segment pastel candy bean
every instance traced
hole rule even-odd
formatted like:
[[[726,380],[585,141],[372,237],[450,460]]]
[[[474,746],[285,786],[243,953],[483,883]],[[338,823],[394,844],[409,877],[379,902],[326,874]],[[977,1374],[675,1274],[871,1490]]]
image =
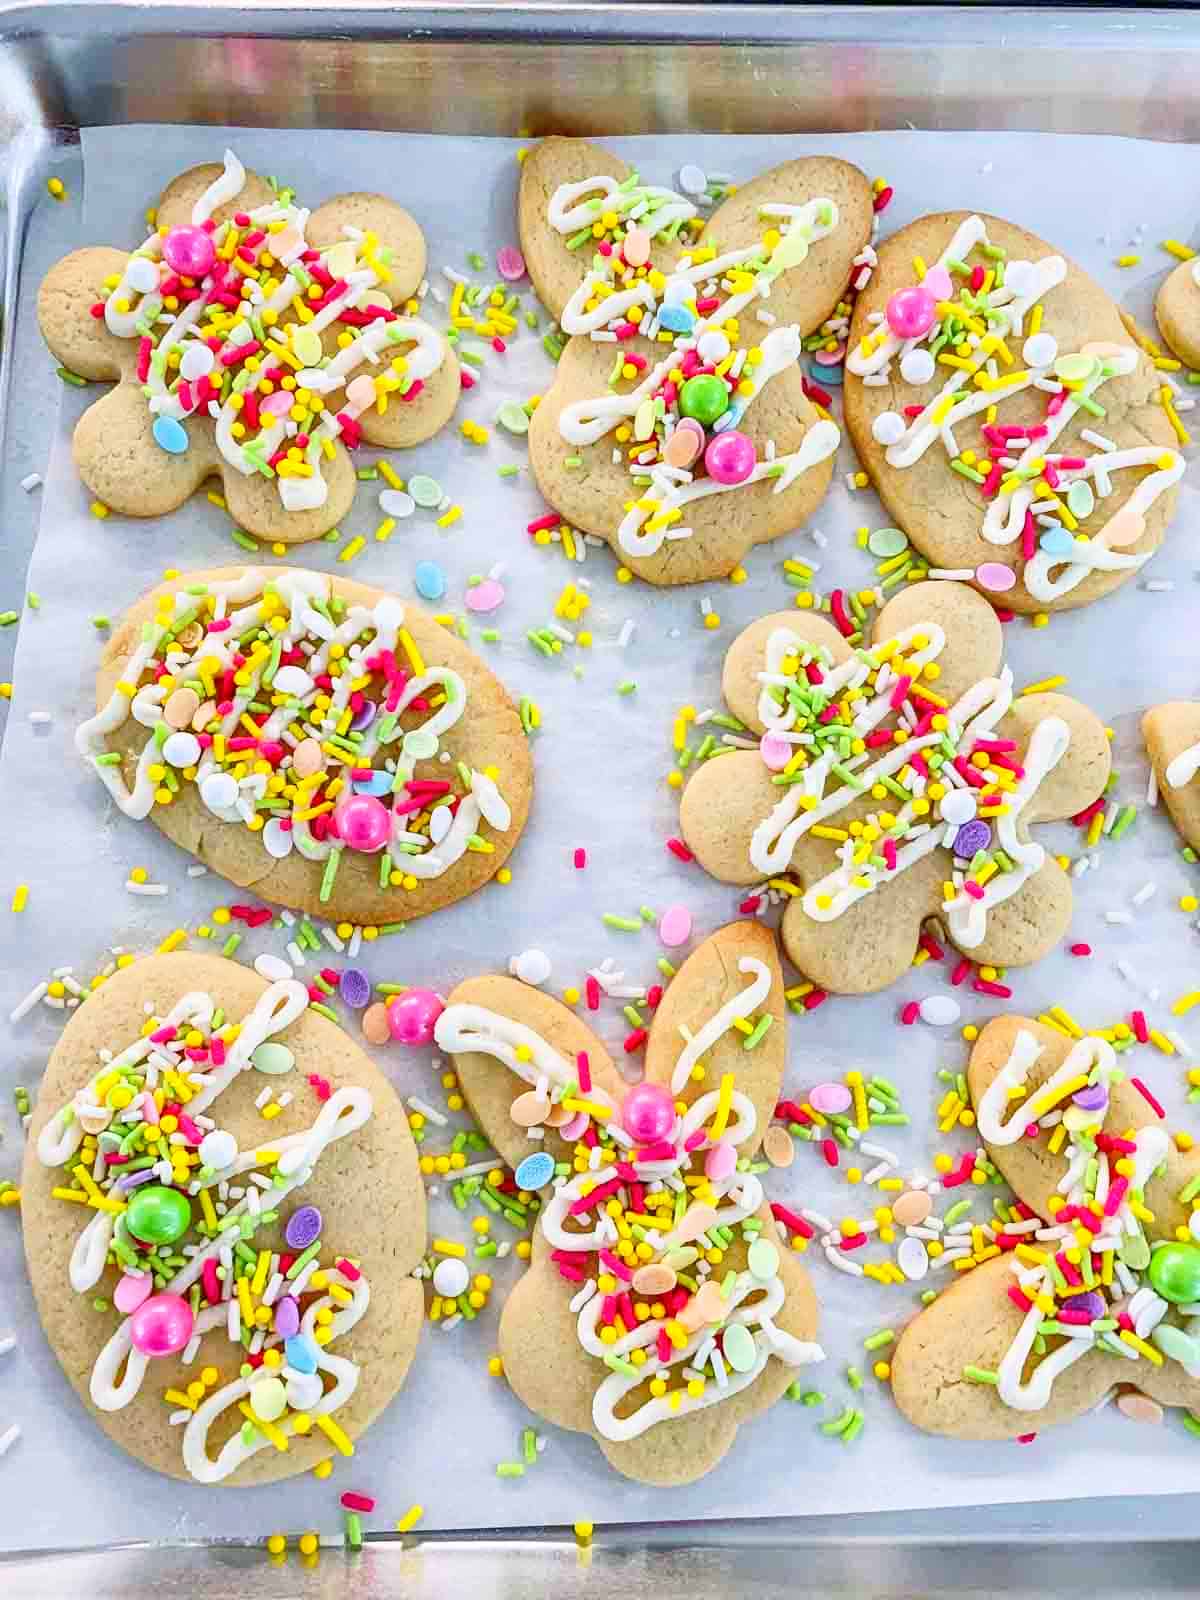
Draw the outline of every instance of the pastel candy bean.
[[[710,1180],[718,1181],[726,1179],[736,1171],[737,1158],[736,1149],[729,1141],[721,1140],[707,1153],[705,1160],[705,1174]]]
[[[687,942],[692,930],[692,917],[688,908],[682,905],[673,905],[664,912],[659,924],[659,935],[663,944],[670,948],[676,948]]]
[[[651,1263],[642,1266],[635,1271],[632,1281],[632,1288],[636,1294],[654,1297],[668,1293],[675,1287],[677,1280],[675,1271],[664,1263]]]

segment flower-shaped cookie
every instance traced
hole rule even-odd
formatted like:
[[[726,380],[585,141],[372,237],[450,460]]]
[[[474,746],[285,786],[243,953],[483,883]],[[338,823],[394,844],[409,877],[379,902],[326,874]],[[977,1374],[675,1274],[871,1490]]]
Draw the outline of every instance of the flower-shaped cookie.
[[[1072,816],[1102,793],[1111,765],[1105,730],[1090,711],[1066,695],[1043,693],[1013,697],[1011,672],[1001,668],[1002,632],[988,603],[962,584],[930,581],[900,592],[875,618],[872,648],[852,650],[831,622],[807,612],[780,613],[756,621],[735,640],[724,661],[723,692],[730,709],[760,740],[759,750],[723,753],[695,770],[681,797],[680,832],[702,866],[721,881],[740,885],[781,882],[790,897],[780,926],[785,950],[795,965],[819,986],[836,993],[862,993],[885,988],[910,966],[925,920],[937,918],[950,942],[977,962],[1006,966],[1032,963],[1057,943],[1070,921],[1070,878],[1029,834],[1031,823]]]
[[[452,1057],[472,1111],[495,1148],[517,1169],[519,1183],[544,1190],[530,1268],[511,1293],[502,1314],[498,1340],[507,1380],[523,1403],[555,1425],[592,1435],[617,1471],[655,1486],[687,1483],[713,1468],[732,1445],[740,1425],[782,1396],[798,1366],[823,1356],[813,1342],[818,1308],[806,1274],[781,1240],[756,1176],[745,1169],[769,1124],[786,1059],[783,982],[774,937],[756,924],[735,924],[717,931],[688,958],[663,995],[650,1029],[643,1082],[630,1087],[586,1024],[558,1001],[508,977],[479,977],[458,985],[435,1026],[436,1043]]]
[[[270,985],[250,969],[218,957],[179,952],[149,956],[114,974],[70,1019],[48,1063],[31,1124],[22,1180],[22,1223],[29,1273],[46,1336],[80,1399],[111,1439],[147,1466],[185,1481],[238,1486],[285,1479],[349,1448],[399,1391],[414,1353],[424,1317],[420,1283],[411,1276],[425,1245],[425,1204],[413,1140],[396,1092],[343,1030],[312,1011],[304,984],[291,979]],[[271,1086],[276,1116],[264,1121],[261,1091]]]
[[[123,618],[105,647],[97,678],[96,711],[76,732],[76,747],[126,817],[151,820],[168,837],[228,879],[280,904],[365,926],[407,921],[452,903],[486,884],[503,865],[524,829],[532,791],[532,762],[517,712],[500,682],[469,648],[417,607],[358,582],[299,569],[219,568],[184,574],[139,600]]]
[[[872,228],[872,195],[859,169],[832,158],[802,158],[777,167],[723,197],[706,221],[703,209],[719,198],[715,184],[698,200],[643,183],[619,158],[583,140],[549,139],[534,149],[523,164],[519,202],[521,242],[533,283],[571,338],[530,426],[530,461],[541,493],[570,522],[609,541],[621,561],[653,584],[677,584],[727,575],[754,544],[775,538],[809,518],[828,487],[840,433],[806,398],[798,361],[804,340],[835,310]]]
[[[424,238],[412,217],[393,201],[369,192],[340,195],[311,213],[225,152],[224,167],[199,165],[172,181],[159,200],[154,231],[133,254],[106,247],[80,248],[56,263],[39,288],[38,313],[43,335],[54,356],[82,378],[119,381],[79,419],[72,442],[76,465],[88,489],[109,508],[133,516],[158,516],[179,506],[207,478],[219,475],[230,514],[241,527],[272,541],[301,542],[321,536],[347,512],[356,477],[345,447],[366,441],[387,448],[410,447],[430,437],[450,418],[460,390],[458,361],[439,331],[412,314],[426,259]]]
[[[1092,279],[1030,232],[993,217],[948,212],[919,219],[886,241],[870,284],[856,302],[846,363],[845,419],[856,449],[889,512],[933,567],[971,580],[1018,612],[1060,610],[1088,604],[1129,579],[1163,542],[1185,463],[1176,446],[1175,414],[1162,404],[1159,376],[1128,334],[1117,306]]]
[[[1170,702],[1150,709],[1143,718],[1142,729],[1160,794],[1179,833],[1193,849],[1200,849],[1200,730],[1200,702]]]
[[[1028,1017],[1011,1016],[989,1022],[972,1051],[967,1077],[983,1144],[1020,1201],[993,1228],[986,1259],[956,1280],[907,1326],[892,1355],[892,1388],[899,1407],[918,1428],[963,1439],[1018,1438],[1087,1413],[1117,1385],[1128,1385],[1165,1406],[1200,1406],[1200,1224],[1200,1151],[1180,1154],[1153,1105],[1125,1075],[1110,1044],[1095,1035],[1075,1041]]]

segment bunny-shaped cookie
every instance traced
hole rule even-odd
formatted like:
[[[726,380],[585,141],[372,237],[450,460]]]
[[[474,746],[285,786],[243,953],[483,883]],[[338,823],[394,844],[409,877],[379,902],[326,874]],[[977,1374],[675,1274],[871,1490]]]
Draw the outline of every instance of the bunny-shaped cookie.
[[[1024,1207],[997,1226],[993,1255],[951,1283],[904,1331],[892,1356],[892,1389],[901,1411],[921,1429],[963,1439],[1000,1439],[1026,1435],[1091,1411],[1116,1385],[1130,1385],[1165,1406],[1200,1406],[1200,1244],[1194,1243],[1192,1191],[1200,1189],[1200,1150],[1180,1154],[1154,1108],[1120,1070],[1111,1045],[1094,1035],[1076,1041],[1028,1017],[1010,1016],[990,1021],[974,1044],[967,1075],[982,1142]]]
[[[813,1340],[818,1310],[807,1276],[782,1242],[756,1176],[743,1169],[761,1141],[778,1096],[785,1056],[783,980],[773,936],[759,925],[740,923],[720,929],[695,950],[666,989],[651,1025],[642,1084],[628,1086],[589,1027],[562,1003],[509,977],[483,976],[457,985],[435,1027],[436,1042],[452,1057],[472,1112],[496,1149],[516,1168],[539,1151],[552,1158],[530,1266],[504,1306],[498,1342],[509,1384],[530,1409],[561,1427],[591,1434],[616,1470],[648,1484],[687,1483],[713,1468],[732,1445],[740,1424],[781,1397],[797,1366],[822,1357]]]
[[[871,232],[873,196],[864,174],[846,163],[826,157],[790,160],[729,193],[706,220],[697,201],[639,180],[618,157],[584,140],[547,139],[523,163],[519,204],[521,243],[535,287],[571,338],[529,428],[531,466],[541,492],[571,523],[609,540],[622,563],[655,585],[697,582],[729,573],[754,544],[775,538],[809,518],[829,485],[839,433],[806,399],[799,361],[803,341],[835,311]]]

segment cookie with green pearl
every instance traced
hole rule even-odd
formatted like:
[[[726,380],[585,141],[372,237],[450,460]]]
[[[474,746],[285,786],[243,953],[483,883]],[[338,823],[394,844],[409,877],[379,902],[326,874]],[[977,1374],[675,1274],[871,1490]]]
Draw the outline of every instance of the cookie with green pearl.
[[[967,1079],[983,1146],[1019,1201],[991,1225],[977,1265],[952,1281],[904,1330],[891,1359],[893,1393],[902,1412],[920,1429],[960,1439],[1014,1439],[1085,1415],[1115,1389],[1134,1389],[1162,1407],[1200,1405],[1200,1257],[1193,1197],[1200,1192],[1200,1153],[1180,1151],[1161,1118],[1106,1040],[1093,1034],[1077,1041],[1040,1022],[1017,1016],[994,1019],[983,1029],[972,1050]]]
[[[818,1358],[816,1301],[808,1280],[763,1201],[760,1181],[748,1170],[779,1096],[785,1057],[783,981],[774,937],[758,924],[724,927],[696,948],[666,987],[649,1027],[643,1081],[629,1086],[587,1024],[560,1002],[509,977],[469,978],[452,992],[434,1031],[439,1048],[452,1057],[465,1095],[486,1137],[522,1177],[532,1156],[553,1170],[539,1194],[530,1267],[505,1302],[498,1345],[506,1378],[520,1399],[546,1421],[593,1436],[615,1470],[640,1481],[661,1486],[690,1482],[715,1467],[734,1443],[740,1425],[781,1397],[799,1367]]]
[[[74,460],[87,489],[107,508],[132,516],[157,516],[174,509],[208,479],[219,478],[228,512],[241,528],[273,541],[300,543],[319,537],[340,521],[352,502],[355,479],[346,449],[362,440],[389,448],[407,448],[438,432],[454,411],[460,384],[456,357],[440,333],[418,316],[415,295],[425,268],[425,240],[411,215],[385,195],[342,194],[309,213],[288,190],[269,184],[226,151],[224,165],[199,165],[172,181],[159,200],[152,233],[133,254],[97,245],[72,252],[53,267],[39,289],[38,314],[43,336],[55,357],[80,378],[117,384],[81,416],[73,437]]]
[[[1068,928],[1072,904],[1070,878],[1029,832],[1034,823],[1073,816],[1102,794],[1110,768],[1109,745],[1099,719],[1074,699],[1058,693],[1014,694],[1011,672],[1002,667],[1002,630],[986,601],[962,584],[930,581],[909,586],[877,613],[868,639],[849,640],[824,616],[795,611],[762,618],[739,635],[726,655],[722,684],[727,706],[759,749],[736,749],[693,767],[682,794],[680,832],[702,867],[720,880],[784,902],[781,935],[789,959],[818,987],[836,993],[867,993],[886,987],[908,970],[927,922],[975,962],[1003,967],[1028,964],[1053,949]]]
[[[273,984],[220,957],[180,952],[145,957],[116,972],[73,1013],[48,1063],[31,1121],[22,1177],[23,1235],[31,1284],[48,1341],[82,1404],[111,1440],[147,1467],[188,1482],[241,1487],[302,1474],[362,1436],[404,1383],[424,1319],[421,1286],[412,1275],[426,1245],[424,1196],[407,1117],[392,1087],[344,1031],[312,1009],[305,987],[292,979]],[[263,1086],[284,1080],[263,1075],[257,1063],[266,1049],[289,1059],[290,1101],[266,1121],[257,1103]]]
[[[1183,462],[1170,416],[1160,401],[1161,382],[1109,295],[1082,270],[1035,235],[1000,218],[954,211],[920,218],[883,243],[873,278],[856,301],[846,362],[845,417],[851,441],[888,511],[933,569],[973,582],[999,605],[1021,612],[1048,612],[1089,604],[1130,579],[1161,545],[1173,515]]]
[[[800,158],[734,189],[714,188],[695,199],[641,181],[616,158],[583,141],[548,140],[531,152],[523,164],[519,209],[523,246],[533,281],[570,338],[530,426],[531,464],[541,492],[571,525],[609,541],[622,564],[654,584],[687,583],[727,575],[754,544],[778,537],[812,514],[828,486],[839,435],[833,422],[808,401],[798,360],[833,314],[845,325],[847,284],[873,225],[870,186],[858,169],[828,158]]]

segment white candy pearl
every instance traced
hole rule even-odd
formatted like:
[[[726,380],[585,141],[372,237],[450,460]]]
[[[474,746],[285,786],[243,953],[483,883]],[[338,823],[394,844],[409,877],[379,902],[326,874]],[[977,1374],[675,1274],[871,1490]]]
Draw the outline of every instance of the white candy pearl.
[[[433,1274],[433,1285],[436,1292],[444,1298],[455,1299],[467,1289],[470,1279],[470,1274],[465,1262],[455,1257],[447,1257],[438,1262]]]
[[[898,443],[908,429],[904,420],[898,413],[886,411],[876,417],[872,425],[872,437],[883,446],[890,446]]]
[[[905,382],[915,385],[927,384],[935,374],[935,360],[928,350],[915,347],[903,356],[900,363],[900,373]]]
[[[1023,344],[1022,357],[1029,366],[1039,368],[1049,366],[1055,359],[1058,353],[1058,342],[1050,333],[1040,332],[1030,336]]]
[[[193,381],[211,372],[216,363],[216,355],[207,345],[199,341],[192,341],[185,346],[180,363],[180,374],[186,380]]]
[[[977,804],[972,793],[965,789],[949,789],[940,802],[940,814],[943,821],[960,826],[974,819],[977,811]]]
[[[728,337],[718,330],[712,330],[702,335],[696,346],[697,352],[703,361],[716,364],[725,359],[731,348]]]
[[[678,180],[681,193],[688,196],[696,196],[704,194],[707,188],[707,178],[703,169],[694,164],[685,164],[680,168]]]
[[[146,294],[157,288],[159,277],[157,265],[152,261],[143,257],[135,257],[128,264],[125,277],[128,286],[141,294]]]
[[[949,996],[939,995],[932,995],[924,998],[919,1005],[919,1012],[922,1020],[934,1026],[943,1026],[952,1024],[958,1020],[961,1014],[961,1008],[958,1002]]]
[[[307,1411],[319,1401],[323,1393],[323,1383],[319,1373],[308,1374],[292,1371],[287,1378],[286,1387],[286,1400],[289,1407],[297,1411]]]
[[[272,683],[272,687],[282,693],[298,696],[306,694],[313,686],[313,678],[302,668],[295,665],[286,665],[278,669]]]
[[[217,1129],[205,1135],[199,1146],[200,1158],[204,1165],[219,1171],[231,1166],[238,1156],[239,1148],[237,1141],[231,1133],[221,1129]]]
[[[204,779],[200,786],[201,799],[210,810],[219,811],[232,806],[237,800],[239,791],[237,782],[229,773],[214,773]]]
[[[184,731],[177,731],[167,737],[162,746],[162,755],[169,764],[175,767],[184,768],[195,765],[200,757],[202,748],[195,734]]]
[[[514,958],[512,965],[512,971],[518,979],[531,985],[541,985],[551,976],[551,963],[547,955],[539,949],[533,948],[524,951]]]

